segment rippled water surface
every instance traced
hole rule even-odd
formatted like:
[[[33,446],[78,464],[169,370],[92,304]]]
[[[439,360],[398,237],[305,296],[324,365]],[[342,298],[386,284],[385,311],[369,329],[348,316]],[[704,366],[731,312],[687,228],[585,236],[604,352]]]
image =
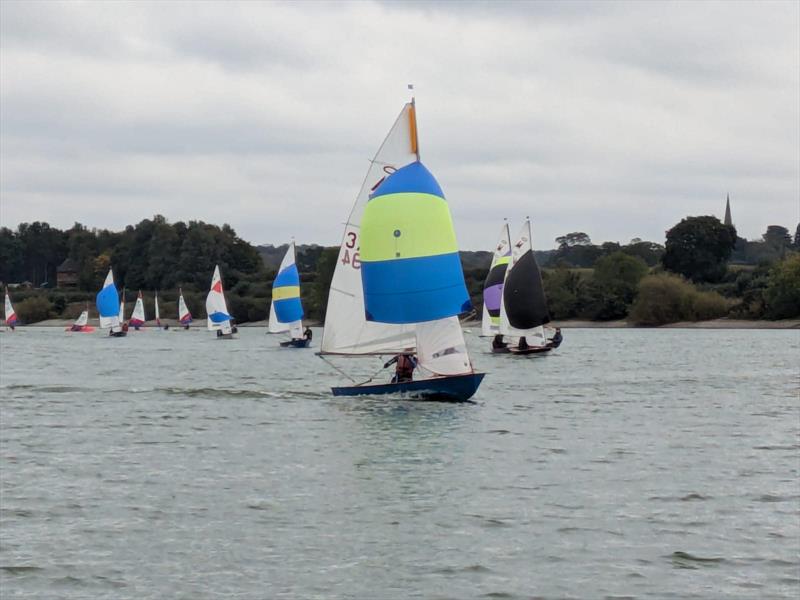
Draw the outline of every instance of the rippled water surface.
[[[263,330],[243,329],[239,341],[218,341],[204,331],[142,332],[121,340],[39,328],[0,334],[0,492],[0,595],[4,598],[376,598],[797,598],[800,591],[800,381],[800,331],[566,330],[564,346],[551,356],[526,358],[486,354],[486,341],[467,334],[476,367],[489,372],[472,406],[331,397],[328,387],[347,381],[308,350],[283,350]],[[380,367],[379,358],[337,361],[346,371],[369,375]]]

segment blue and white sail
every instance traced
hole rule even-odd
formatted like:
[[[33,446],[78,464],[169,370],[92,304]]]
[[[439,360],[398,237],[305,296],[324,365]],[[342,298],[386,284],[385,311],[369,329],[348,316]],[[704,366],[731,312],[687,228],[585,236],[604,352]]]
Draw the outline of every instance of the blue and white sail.
[[[120,306],[119,295],[114,283],[113,271],[110,268],[102,288],[96,297],[96,305],[99,315],[100,327],[105,329],[109,328],[113,331],[118,331],[120,328]]]
[[[208,330],[220,330],[224,334],[229,334],[232,332],[231,321],[231,317],[228,311],[224,295],[219,267],[218,264],[215,268],[211,283],[211,288],[206,300],[207,324]]]
[[[301,338],[303,334],[303,327],[302,320],[304,313],[300,295],[300,280],[296,262],[296,250],[294,241],[292,241],[280,265],[278,273],[273,283],[269,322],[269,333],[280,333],[289,332],[292,338]]]

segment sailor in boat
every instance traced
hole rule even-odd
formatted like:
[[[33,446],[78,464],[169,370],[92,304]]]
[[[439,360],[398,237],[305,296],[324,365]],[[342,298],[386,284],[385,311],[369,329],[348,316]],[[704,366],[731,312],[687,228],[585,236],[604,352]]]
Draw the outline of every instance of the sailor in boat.
[[[525,350],[529,348],[529,346],[525,337],[521,336],[518,345],[518,349],[521,350]]]
[[[494,336],[492,343],[492,349],[502,349],[507,347],[508,343],[503,340],[503,334],[498,334]]]
[[[547,345],[553,348],[558,348],[563,340],[563,337],[561,333],[561,328],[557,327],[556,326],[554,335],[549,340]]]
[[[311,331],[310,327],[306,327],[306,328],[303,335],[303,339],[306,340],[311,341],[313,336],[312,329]]]
[[[413,372],[417,365],[417,361],[413,354],[409,353],[402,353],[397,355],[384,364],[384,368],[388,368],[391,364],[396,364],[395,375],[391,378],[391,383],[398,383],[409,382],[413,380]]]

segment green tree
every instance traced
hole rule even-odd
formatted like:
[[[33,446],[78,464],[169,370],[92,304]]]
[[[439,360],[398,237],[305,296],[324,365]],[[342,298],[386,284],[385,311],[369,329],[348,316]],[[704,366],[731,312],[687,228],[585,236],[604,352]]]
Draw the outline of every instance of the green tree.
[[[783,256],[786,249],[792,247],[792,239],[787,228],[777,225],[769,225],[766,231],[763,235],[763,240],[770,248],[774,249],[779,256]]]
[[[591,239],[585,232],[573,232],[556,238],[555,240],[558,244],[560,248],[565,248],[583,245],[591,245]]]
[[[316,315],[320,320],[324,320],[326,314],[329,291],[338,258],[340,247],[327,247],[322,250],[316,265],[315,279],[311,288],[311,292],[310,296],[312,300],[311,307],[315,309]]]
[[[766,306],[766,317],[773,319],[779,319],[796,317],[800,316],[800,254],[793,254],[772,267],[769,276],[767,286],[764,292],[764,298]]]
[[[716,217],[710,216],[686,217],[669,230],[666,237],[666,249],[661,262],[667,270],[680,274],[694,281],[719,281],[726,273],[726,263],[736,244],[736,231],[734,227],[723,225]]]
[[[694,321],[718,318],[726,315],[729,309],[728,302],[716,292],[700,292],[691,283],[679,276],[667,273],[646,276],[640,281],[637,297],[630,311],[630,319],[637,324],[655,326],[682,321]]]
[[[799,223],[796,228],[793,244],[794,249],[799,250],[800,250],[800,223]]]

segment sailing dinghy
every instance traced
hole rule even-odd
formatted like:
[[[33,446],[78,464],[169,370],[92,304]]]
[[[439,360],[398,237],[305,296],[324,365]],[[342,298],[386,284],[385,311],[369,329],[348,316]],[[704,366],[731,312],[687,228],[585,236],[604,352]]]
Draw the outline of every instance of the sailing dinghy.
[[[217,331],[217,338],[222,339],[232,339],[236,330],[231,323],[232,318],[228,312],[222,284],[219,266],[217,264],[212,277],[211,288],[206,300],[207,324],[208,331]]]
[[[88,303],[87,301],[86,309],[82,311],[72,326],[66,328],[65,331],[75,333],[92,333],[96,329],[92,326],[88,325],[89,311]]]
[[[4,308],[4,314],[6,327],[13,332],[18,322],[17,316],[12,304],[8,291],[8,288],[5,289]]]
[[[273,283],[268,332],[273,333],[290,333],[291,339],[280,342],[280,347],[305,348],[310,345],[311,339],[304,333],[302,320],[304,313],[300,297],[300,283],[299,274],[296,264],[296,250],[294,241],[292,241],[280,265],[278,273]]]
[[[96,305],[99,315],[100,328],[109,329],[109,335],[112,337],[123,337],[127,334],[120,318],[124,308],[120,305],[118,292],[114,284],[113,271],[110,269],[104,283],[103,287],[96,297]]]
[[[344,235],[331,285],[320,355],[364,356],[375,355],[416,356],[418,379],[376,384],[370,380],[352,386],[331,388],[335,396],[399,394],[410,398],[424,400],[467,401],[474,395],[485,374],[473,371],[457,315],[469,309],[470,304],[464,280],[449,209],[438,183],[419,159],[415,105],[413,99],[402,110],[372,162],[345,227]]]
[[[500,314],[503,295],[503,286],[508,265],[511,258],[510,228],[506,222],[502,228],[500,237],[494,251],[491,266],[484,283],[483,296],[482,329],[482,336],[486,337],[493,336],[492,353],[508,352],[508,345],[503,343],[500,331]]]
[[[508,345],[508,351],[513,354],[536,354],[552,351],[552,345],[548,345],[543,325],[550,321],[540,270],[532,249],[532,232],[530,220],[527,219],[511,248],[511,259],[504,278],[500,315],[499,334],[517,339],[516,344]]]
[[[178,310],[178,314],[179,322],[187,331],[193,319],[191,314],[187,306],[182,293],[182,289],[179,289]]]
[[[142,292],[139,290],[132,315],[129,321],[129,325],[132,325],[136,331],[139,331],[146,321]]]

